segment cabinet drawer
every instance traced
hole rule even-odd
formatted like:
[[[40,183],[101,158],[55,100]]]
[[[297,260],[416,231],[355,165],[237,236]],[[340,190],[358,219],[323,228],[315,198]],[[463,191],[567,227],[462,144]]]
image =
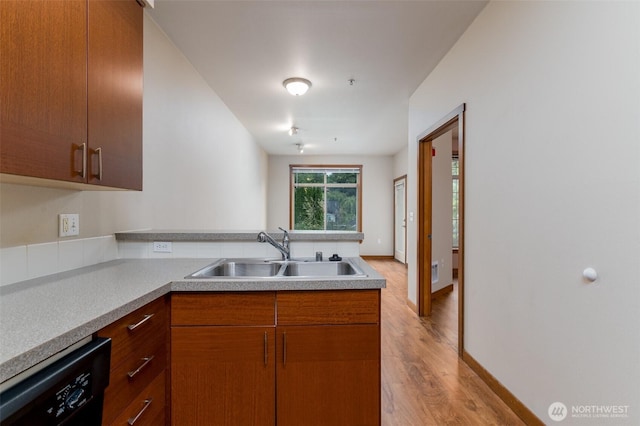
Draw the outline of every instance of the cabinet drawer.
[[[215,325],[275,325],[275,292],[226,292],[224,293],[177,293],[172,295],[171,304],[171,322],[173,326],[185,325],[192,326]]]
[[[163,371],[129,404],[111,424],[111,426],[128,426],[132,424],[136,426],[156,426],[165,424],[165,383],[166,375]],[[135,419],[134,423],[129,422]]]
[[[112,338],[111,369],[117,368],[125,359],[136,358],[151,350],[161,341],[165,342],[167,335],[168,323],[167,319],[166,298],[162,297],[140,308],[98,332],[99,336]]]
[[[350,324],[379,324],[380,306],[380,290],[334,290],[330,291],[305,291],[277,292],[277,325]]]
[[[126,360],[117,367],[113,368],[110,375],[110,383],[105,392],[104,408],[103,415],[103,424],[110,424],[121,414],[123,409],[128,406],[153,379],[159,374],[164,375],[164,371],[167,363],[167,354],[165,341],[161,344],[156,346],[153,351],[150,351],[139,357],[134,357]]]

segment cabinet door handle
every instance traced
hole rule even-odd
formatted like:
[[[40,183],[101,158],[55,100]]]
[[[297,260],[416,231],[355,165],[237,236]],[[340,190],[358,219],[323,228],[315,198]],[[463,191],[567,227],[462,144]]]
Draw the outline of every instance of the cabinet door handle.
[[[144,404],[141,410],[133,417],[128,419],[128,425],[133,426],[135,423],[150,405],[154,399],[150,398],[144,400]]]
[[[103,176],[102,157],[102,148],[100,147],[93,150],[94,154],[98,154],[98,174],[93,175],[93,177],[94,177],[101,181]]]
[[[129,379],[132,379],[154,359],[154,355],[149,357],[145,357],[141,360],[145,361],[136,369],[127,373]]]
[[[154,315],[155,314],[146,314],[148,315],[144,315],[144,316],[138,323],[129,325],[127,328],[130,331],[134,331],[139,327],[151,319]]]
[[[74,150],[80,150],[82,153],[82,166],[81,170],[74,170],[74,172],[82,177],[83,179],[86,178],[87,161],[86,150],[86,143],[82,143],[81,145],[75,145],[74,143]]]
[[[286,332],[283,332],[283,365],[286,365],[287,349],[287,339]]]
[[[268,362],[268,338],[266,330],[264,333],[264,365],[267,366]]]

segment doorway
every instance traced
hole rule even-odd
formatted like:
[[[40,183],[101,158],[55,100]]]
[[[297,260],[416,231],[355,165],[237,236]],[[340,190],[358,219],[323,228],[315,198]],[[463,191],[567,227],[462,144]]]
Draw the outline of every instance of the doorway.
[[[406,175],[394,179],[394,258],[401,263],[406,264]]]
[[[418,239],[417,243],[418,255],[417,275],[418,281],[418,311],[421,316],[431,315],[431,302],[433,294],[432,283],[439,280],[440,267],[445,267],[453,273],[453,244],[449,242],[447,262],[444,261],[441,248],[442,222],[434,223],[434,219],[440,220],[433,214],[434,195],[439,196],[440,188],[434,188],[433,173],[437,166],[434,162],[434,156],[438,154],[433,142],[450,133],[451,143],[450,148],[439,154],[448,158],[450,168],[457,146],[457,188],[458,192],[457,213],[457,224],[450,215],[451,228],[447,227],[445,233],[449,233],[447,241],[453,241],[453,227],[457,226],[458,251],[457,258],[458,338],[458,352],[461,357],[463,351],[464,323],[463,319],[464,309],[464,132],[464,117],[465,107],[463,103],[419,137],[418,162]],[[450,175],[451,179],[444,181],[440,180],[438,185],[448,185],[448,190],[452,190],[454,176]],[[434,237],[440,238],[435,242]],[[453,207],[448,211],[453,212]]]

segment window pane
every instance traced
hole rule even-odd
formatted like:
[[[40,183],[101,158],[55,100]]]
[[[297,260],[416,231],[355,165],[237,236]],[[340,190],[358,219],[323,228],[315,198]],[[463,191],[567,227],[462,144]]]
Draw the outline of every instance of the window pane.
[[[358,201],[360,196],[358,184],[361,167],[303,167],[295,166],[291,169],[293,182],[292,186],[293,204],[292,208],[293,220],[293,229],[308,230],[327,230],[358,231]]]
[[[326,230],[340,230],[357,231],[357,188],[327,188],[327,203]]]
[[[453,159],[452,162],[452,175],[454,176],[458,176],[459,174],[459,160],[457,159]]]
[[[353,184],[357,183],[357,173],[353,173],[335,172],[327,171],[327,183],[348,183]]]
[[[324,220],[324,193],[323,188],[313,187],[296,187],[294,191],[294,210],[295,214],[294,221],[294,229],[299,230],[323,230]]]
[[[453,220],[453,247],[456,248],[459,246],[459,228],[458,230],[459,225],[459,221],[456,219],[457,220]]]
[[[453,194],[452,201],[453,241],[453,246],[454,248],[458,247],[459,239],[459,229],[458,231],[459,223],[459,179],[457,175],[458,170],[457,169],[458,161],[454,159],[453,177],[452,196]]]
[[[324,184],[324,172],[307,172],[303,173],[299,172],[295,172],[295,184]]]

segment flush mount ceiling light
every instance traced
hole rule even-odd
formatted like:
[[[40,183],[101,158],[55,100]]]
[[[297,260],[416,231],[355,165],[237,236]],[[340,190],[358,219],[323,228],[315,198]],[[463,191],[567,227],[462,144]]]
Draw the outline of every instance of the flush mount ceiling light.
[[[304,145],[301,143],[297,143],[296,146],[297,148],[299,153],[302,154],[304,151]]]
[[[310,81],[303,78],[295,77],[293,78],[289,78],[283,81],[283,85],[291,95],[298,96],[305,94],[312,85]]]
[[[289,135],[292,136],[297,134],[299,129],[297,127],[293,126],[289,129]]]

